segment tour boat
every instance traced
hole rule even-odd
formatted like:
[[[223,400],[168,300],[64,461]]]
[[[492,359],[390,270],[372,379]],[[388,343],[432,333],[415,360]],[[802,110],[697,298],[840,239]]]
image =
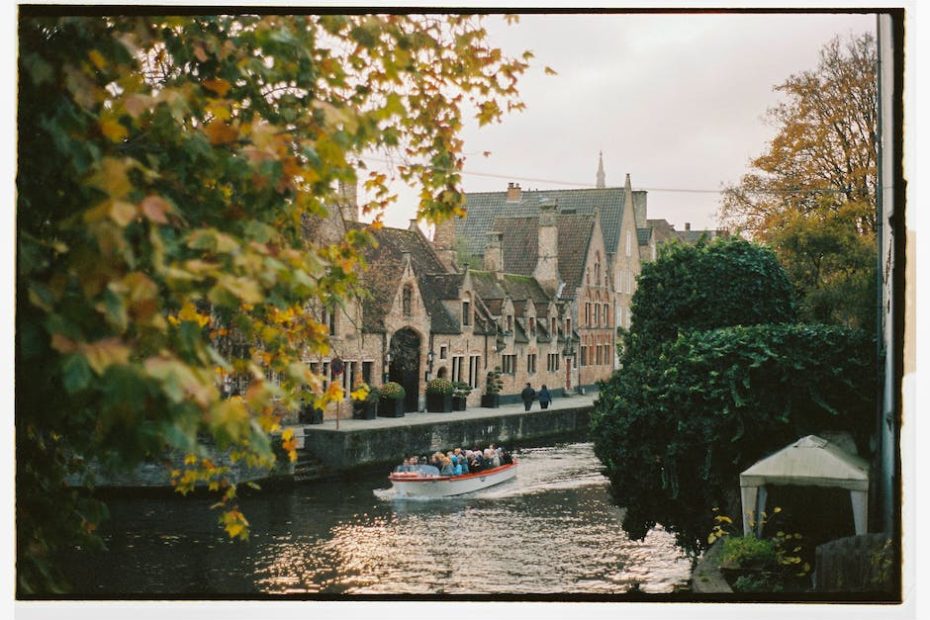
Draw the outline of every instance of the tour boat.
[[[442,476],[436,467],[428,465],[417,465],[413,471],[396,471],[390,474],[389,479],[392,483],[396,496],[400,498],[428,498],[454,496],[472,492],[498,484],[510,479],[516,475],[517,461],[494,468],[456,476]]]

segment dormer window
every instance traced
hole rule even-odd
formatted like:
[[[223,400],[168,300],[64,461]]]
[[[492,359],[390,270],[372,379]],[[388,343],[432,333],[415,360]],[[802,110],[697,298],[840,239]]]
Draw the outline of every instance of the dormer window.
[[[531,317],[527,320],[529,320],[529,329],[531,337],[536,335],[536,321],[534,317]]]
[[[508,328],[506,328],[508,332],[512,332],[513,330],[513,315],[507,315],[506,321],[507,327]]]
[[[471,311],[470,296],[462,301],[462,322],[463,326],[469,326],[471,323]]]
[[[404,286],[402,294],[402,311],[404,316],[408,317],[412,315],[412,299],[413,293],[412,286],[408,284]]]

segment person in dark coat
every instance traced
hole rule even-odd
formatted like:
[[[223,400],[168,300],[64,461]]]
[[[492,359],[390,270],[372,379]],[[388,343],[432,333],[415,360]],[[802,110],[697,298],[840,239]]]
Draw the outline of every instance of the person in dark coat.
[[[533,401],[536,397],[536,392],[532,388],[530,383],[527,383],[525,388],[521,391],[521,396],[525,406],[525,411],[530,411]]]
[[[542,409],[547,409],[552,399],[550,393],[545,384],[543,384],[540,391],[538,396],[540,404]]]

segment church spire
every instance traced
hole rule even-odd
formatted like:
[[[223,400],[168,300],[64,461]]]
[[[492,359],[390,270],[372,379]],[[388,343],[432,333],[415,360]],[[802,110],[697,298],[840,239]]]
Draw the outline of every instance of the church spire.
[[[596,186],[598,188],[605,188],[605,174],[603,166],[603,160],[601,151],[599,151],[599,161],[597,173]]]

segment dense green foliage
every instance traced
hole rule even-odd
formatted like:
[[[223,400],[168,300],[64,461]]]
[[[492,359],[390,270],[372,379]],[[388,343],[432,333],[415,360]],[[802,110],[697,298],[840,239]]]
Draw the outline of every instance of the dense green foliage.
[[[371,199],[360,207],[377,218],[394,199],[385,173],[365,172],[363,153],[399,158],[398,177],[420,187],[418,215],[434,222],[461,212],[462,121],[470,108],[481,124],[497,121],[506,110],[520,108],[515,86],[531,54],[513,60],[488,43],[480,17],[451,15],[258,15],[111,17],[35,17],[26,10],[19,23],[16,347],[17,582],[20,594],[52,591],[62,585],[55,570],[56,551],[86,542],[104,515],[101,505],[68,488],[66,478],[89,487],[88,462],[124,467],[181,453],[185,466],[170,473],[181,493],[202,485],[218,492],[222,524],[231,537],[246,538],[249,523],[236,506],[236,481],[209,457],[214,447],[251,466],[269,466],[274,460],[271,437],[308,392],[317,408],[344,397],[339,382],[325,383],[305,361],[328,352],[328,331],[320,309],[335,307],[357,288],[361,249],[372,237],[355,229],[343,239],[325,241],[307,234],[347,199],[337,188],[363,183]],[[237,397],[222,397],[231,380],[248,384]],[[296,459],[294,436],[280,435],[285,452]]]
[[[455,389],[452,382],[446,379],[438,378],[428,382],[426,386],[426,394],[447,395],[451,395]]]
[[[713,508],[725,505],[733,515],[734,498],[738,497],[738,474],[761,458],[804,436],[830,430],[852,431],[861,449],[866,449],[874,412],[875,379],[872,342],[863,332],[830,326],[781,324],[691,331],[641,356],[625,356],[623,369],[602,385],[591,423],[596,453],[605,466],[618,501],[627,508],[623,527],[634,536],[641,536],[657,522],[676,532],[683,544],[691,548],[701,543],[712,527]]]
[[[681,333],[693,330],[703,330],[727,326],[790,322],[796,318],[792,286],[771,250],[737,238],[729,238],[696,245],[670,244],[663,247],[659,260],[643,264],[632,306],[633,315],[626,349],[634,356],[675,338]]]

